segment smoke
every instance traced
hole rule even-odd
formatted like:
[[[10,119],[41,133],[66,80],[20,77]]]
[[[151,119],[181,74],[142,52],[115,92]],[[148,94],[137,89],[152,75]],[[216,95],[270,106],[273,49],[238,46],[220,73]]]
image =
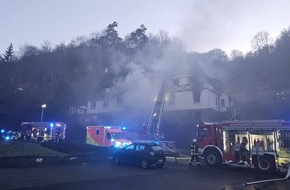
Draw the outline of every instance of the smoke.
[[[288,23],[284,22],[290,17],[289,11],[285,10],[289,5],[289,1],[285,0],[282,0],[278,2],[269,0],[257,1],[246,0],[240,1],[235,1],[221,0],[217,1],[211,0],[194,0],[191,7],[187,9],[187,14],[180,21],[181,26],[177,32],[177,36],[184,41],[188,50],[190,51],[205,52],[217,48],[224,50],[229,54],[232,50],[237,49],[245,53],[251,50],[250,43],[251,40],[256,33],[260,31],[268,31],[273,38],[272,35],[277,36],[283,28],[287,27]]]
[[[234,26],[237,21],[238,13],[237,9],[238,3],[233,1],[212,1],[206,0],[204,1],[194,1],[191,9],[186,17],[183,22],[183,26],[179,34],[180,38],[186,43],[188,49],[201,52],[207,51],[211,49],[218,48],[225,42],[225,39],[232,35],[232,26]]]
[[[149,112],[153,109],[154,101],[157,97],[163,81],[168,79],[171,76],[180,75],[186,74],[186,72],[190,72],[191,63],[187,61],[187,57],[185,53],[181,50],[177,49],[166,48],[162,49],[155,47],[157,48],[150,49],[150,53],[143,51],[137,57],[136,55],[135,61],[128,63],[124,65],[120,65],[120,62],[115,64],[114,72],[117,72],[124,67],[130,71],[128,75],[124,79],[120,79],[113,85],[122,90],[124,94],[122,96],[124,100],[124,104],[128,108],[134,112]]]

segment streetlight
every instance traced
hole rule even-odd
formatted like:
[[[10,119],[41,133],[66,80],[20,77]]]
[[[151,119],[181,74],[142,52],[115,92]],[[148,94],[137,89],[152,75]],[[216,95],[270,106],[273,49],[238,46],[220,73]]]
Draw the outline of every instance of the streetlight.
[[[42,104],[41,107],[42,107],[41,118],[41,123],[43,119],[43,117],[44,108],[46,108],[46,104]]]

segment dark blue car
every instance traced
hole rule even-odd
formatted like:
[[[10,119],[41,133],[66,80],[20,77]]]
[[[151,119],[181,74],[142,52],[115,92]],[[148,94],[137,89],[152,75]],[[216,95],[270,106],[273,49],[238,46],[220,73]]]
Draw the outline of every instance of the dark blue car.
[[[158,144],[150,142],[135,142],[125,147],[114,153],[113,158],[114,163],[117,164],[123,163],[140,165],[145,169],[149,168],[152,164],[158,167],[163,167],[166,161],[166,157],[163,150],[162,149]]]

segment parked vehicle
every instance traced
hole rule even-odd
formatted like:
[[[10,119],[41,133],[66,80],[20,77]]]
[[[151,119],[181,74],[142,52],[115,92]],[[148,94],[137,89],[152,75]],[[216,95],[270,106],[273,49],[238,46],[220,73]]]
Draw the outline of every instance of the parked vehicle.
[[[51,141],[56,142],[63,141],[65,140],[65,136],[66,126],[63,122],[22,122],[21,125],[21,140],[26,140],[45,141]]]
[[[218,123],[203,123],[198,126],[197,142],[200,154],[204,156],[206,164],[212,166],[218,165],[222,163],[228,163],[244,165],[248,167],[254,166],[255,169],[268,172],[276,170],[283,167],[285,168],[289,167],[290,159],[290,122],[282,120],[252,120],[246,121],[230,121]]]
[[[154,165],[158,167],[163,167],[166,161],[166,158],[164,152],[160,146],[158,144],[150,142],[135,142],[125,147],[114,153],[113,158],[114,163],[117,164],[123,163],[141,165],[143,169],[147,169],[151,166]]]
[[[121,148],[131,144],[131,141],[128,139],[127,138],[124,132],[120,127],[112,126],[87,126],[86,141],[87,144],[89,144],[97,146],[103,146],[108,147]]]

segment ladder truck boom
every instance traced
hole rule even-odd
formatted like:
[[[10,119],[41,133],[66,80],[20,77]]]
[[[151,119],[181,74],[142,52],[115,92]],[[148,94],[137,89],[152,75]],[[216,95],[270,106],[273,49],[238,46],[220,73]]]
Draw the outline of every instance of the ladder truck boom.
[[[148,121],[147,128],[147,135],[152,136],[157,140],[159,140],[160,128],[160,124],[162,116],[164,105],[166,101],[165,98],[166,80],[164,80],[162,84],[157,98],[153,109],[150,117]]]

